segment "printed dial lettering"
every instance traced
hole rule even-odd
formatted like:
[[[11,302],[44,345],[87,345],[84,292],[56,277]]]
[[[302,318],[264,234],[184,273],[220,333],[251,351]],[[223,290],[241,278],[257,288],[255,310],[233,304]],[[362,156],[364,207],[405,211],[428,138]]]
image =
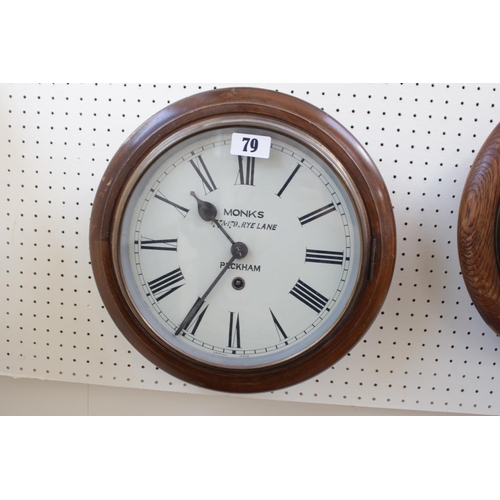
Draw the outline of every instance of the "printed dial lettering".
[[[239,315],[232,312],[230,312],[229,326],[229,330],[228,347],[236,349],[241,349],[241,341],[240,320]]]
[[[255,157],[246,157],[238,156],[239,167],[239,171],[236,185],[237,184],[240,185],[254,186],[255,170]]]
[[[300,223],[303,226],[310,223],[335,211],[336,209],[333,203],[330,204],[299,218]]]
[[[148,239],[143,237],[141,244],[141,250],[145,250],[168,251],[177,251],[177,245],[178,239],[170,239],[156,240]],[[138,242],[135,243],[138,244]]]
[[[155,298],[159,302],[183,286],[184,285],[173,286],[185,280],[180,268],[175,270],[148,283],[150,289]]]
[[[313,310],[319,314],[326,306],[328,302],[328,298],[327,298],[321,294],[301,280],[299,280],[290,293],[293,296]]]
[[[306,252],[306,262],[311,263],[331,264],[336,265],[342,265],[344,261],[344,252],[336,252],[319,250],[307,249]]]
[[[155,194],[155,198],[173,207],[184,217],[188,214],[189,210],[186,208],[169,200],[163,195],[160,193]]]
[[[208,305],[199,297],[193,308],[197,311],[192,320],[186,323],[184,330],[189,332],[191,335],[195,336],[198,329],[208,309]]]
[[[202,157],[198,156],[197,158],[190,160],[192,166],[200,178],[206,193],[215,191],[217,188],[207,167]]]
[[[278,193],[277,196],[281,198],[281,197],[287,188],[298,172],[301,167],[300,163],[294,170],[283,186]]]
[[[281,325],[274,314],[272,310],[270,310],[271,315],[275,326],[280,338],[280,340],[285,340],[288,338],[286,334]]]

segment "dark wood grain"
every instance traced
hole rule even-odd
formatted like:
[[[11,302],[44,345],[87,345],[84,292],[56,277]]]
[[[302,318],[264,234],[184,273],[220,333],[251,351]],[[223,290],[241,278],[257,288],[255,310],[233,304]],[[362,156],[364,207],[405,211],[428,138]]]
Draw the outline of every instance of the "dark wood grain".
[[[329,368],[344,356],[360,341],[379,313],[388,292],[393,274],[396,252],[396,231],[391,201],[381,175],[366,151],[352,135],[334,119],[317,108],[299,99],[275,92],[259,89],[239,88],[218,90],[199,94],[175,103],[154,116],[138,129],[116,154],[105,173],[96,197],[91,220],[90,246],[94,275],[105,306],[121,331],[139,352],[160,368],[192,384],[219,391],[246,393],[275,390],[299,383]],[[113,267],[113,233],[116,220],[120,218],[117,208],[123,186],[147,154],[167,137],[185,127],[209,118],[233,116],[243,117],[256,115],[279,122],[290,123],[297,129],[315,137],[342,162],[360,192],[368,219],[369,236],[365,244],[367,255],[359,288],[348,312],[339,324],[317,345],[291,360],[272,366],[240,370],[215,367],[194,361],[158,342],[140,322],[128,307]]]
[[[480,151],[472,167],[465,186],[460,208],[458,231],[458,243],[460,262],[465,283],[473,301],[478,311],[486,322],[500,336],[500,274],[498,266],[496,241],[497,223],[497,216],[500,204],[500,123],[491,134]]]

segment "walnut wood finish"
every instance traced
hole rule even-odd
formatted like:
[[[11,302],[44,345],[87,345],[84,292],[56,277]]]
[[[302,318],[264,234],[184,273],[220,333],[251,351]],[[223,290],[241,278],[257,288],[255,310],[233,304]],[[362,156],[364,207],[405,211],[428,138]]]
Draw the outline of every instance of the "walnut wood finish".
[[[480,151],[474,163],[466,183],[460,209],[458,231],[458,242],[460,261],[463,275],[467,288],[478,311],[486,322],[496,333],[500,336],[500,273],[498,261],[499,253],[498,217],[500,204],[500,123],[489,137]]]
[[[350,351],[364,335],[379,313],[388,292],[393,274],[396,252],[396,231],[391,202],[381,175],[364,149],[350,133],[335,120],[317,108],[297,98],[266,90],[245,88],[231,88],[201,93],[178,102],[159,112],[138,129],[120,149],[112,160],[103,178],[96,197],[91,219],[90,246],[94,275],[105,306],[118,327],[135,348],[158,367],[190,383],[217,391],[247,393],[275,390],[299,383],[329,368]],[[159,343],[138,320],[128,307],[113,266],[114,244],[113,228],[115,220],[120,218],[117,208],[122,187],[147,154],[167,137],[185,127],[210,118],[255,115],[268,119],[292,124],[295,128],[316,138],[343,163],[358,189],[364,203],[370,235],[366,244],[371,254],[367,258],[356,296],[346,314],[336,328],[314,347],[286,362],[261,368],[230,369],[205,365]]]

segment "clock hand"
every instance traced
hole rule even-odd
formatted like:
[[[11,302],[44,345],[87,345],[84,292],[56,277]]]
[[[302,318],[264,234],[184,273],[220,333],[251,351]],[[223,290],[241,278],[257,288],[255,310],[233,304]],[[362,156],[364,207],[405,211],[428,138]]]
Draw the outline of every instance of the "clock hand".
[[[232,244],[231,250],[232,258],[230,259],[202,297],[199,297],[174,334],[177,336],[190,325],[200,310],[209,295],[236,259],[242,259],[246,257],[248,253],[248,248],[246,244],[240,242],[236,243],[227,233],[216,219],[217,215],[217,208],[211,203],[200,200],[194,192],[189,193],[195,198],[198,204],[198,211],[202,220],[215,223]]]
[[[194,319],[209,295],[235,261],[235,260],[244,258],[248,253],[248,247],[243,243],[234,243],[231,249],[232,257],[215,279],[203,296],[198,299],[178,328],[175,333],[176,336],[182,333],[182,331],[188,327]]]
[[[231,243],[232,245],[236,245],[234,241],[216,219],[217,215],[217,208],[212,204],[198,199],[195,193],[191,192],[190,194],[195,198],[198,204],[198,211],[201,218],[205,221],[209,222],[213,222],[222,232]]]
[[[175,334],[177,336],[182,333],[183,330],[187,328],[194,319],[196,315],[199,311],[203,305],[206,299],[236,259],[237,258],[233,256],[216,278],[202,297],[198,299],[178,328]]]

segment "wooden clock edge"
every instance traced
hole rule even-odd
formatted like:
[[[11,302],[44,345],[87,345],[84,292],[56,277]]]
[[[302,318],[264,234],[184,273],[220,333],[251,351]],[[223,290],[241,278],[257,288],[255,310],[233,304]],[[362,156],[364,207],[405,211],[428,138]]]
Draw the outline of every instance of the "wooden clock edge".
[[[479,152],[466,181],[460,207],[458,229],[458,246],[460,263],[464,280],[469,293],[478,311],[487,324],[500,336],[500,275],[495,247],[495,235],[498,211],[500,203],[500,122],[492,132]]]

